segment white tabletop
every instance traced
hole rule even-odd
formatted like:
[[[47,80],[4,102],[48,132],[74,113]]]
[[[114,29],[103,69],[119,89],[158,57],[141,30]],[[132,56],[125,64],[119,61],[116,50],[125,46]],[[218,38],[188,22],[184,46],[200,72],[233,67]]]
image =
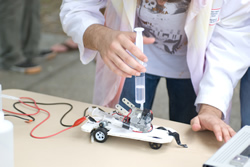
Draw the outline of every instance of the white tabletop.
[[[111,167],[129,167],[141,166],[144,167],[164,167],[168,166],[173,167],[201,167],[203,163],[207,160],[220,148],[223,143],[217,142],[212,132],[207,131],[201,132],[192,132],[190,125],[175,122],[154,117],[153,124],[172,128],[177,131],[180,135],[181,142],[188,145],[188,148],[183,148],[176,144],[175,140],[168,144],[164,144],[159,150],[152,150],[147,142],[110,136],[105,143],[90,142],[90,134],[82,131],[80,126],[75,127],[56,136],[45,139],[35,139],[30,136],[30,131],[48,115],[42,111],[35,117],[37,121],[30,123],[26,123],[22,120],[12,117],[5,117],[14,124],[14,139],[15,167],[75,167],[79,166],[86,167],[94,166]],[[3,94],[19,97],[30,97],[41,103],[57,103],[62,102],[72,104],[74,108],[65,118],[63,121],[66,124],[73,124],[75,120],[83,116],[83,111],[88,107],[94,105],[85,103],[57,97],[22,90],[12,89],[7,90],[3,90]],[[52,105],[48,106],[42,105],[38,106],[50,111],[51,117],[33,133],[37,136],[46,136],[57,132],[64,129],[60,124],[60,120],[64,113],[68,111],[69,107],[65,105]],[[12,105],[15,101],[7,99],[3,99],[3,108],[8,110],[15,111]],[[21,110],[25,110],[28,114],[35,111],[19,105]],[[100,107],[108,112],[113,111],[113,109]]]

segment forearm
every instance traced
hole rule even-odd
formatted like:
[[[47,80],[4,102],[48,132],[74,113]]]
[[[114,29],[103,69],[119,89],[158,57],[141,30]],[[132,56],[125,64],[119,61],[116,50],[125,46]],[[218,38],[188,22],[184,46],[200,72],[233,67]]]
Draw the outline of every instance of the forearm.
[[[94,0],[88,1],[84,0],[80,1],[70,0],[63,0],[63,2],[61,6],[60,17],[63,29],[68,36],[72,37],[73,41],[78,44],[79,51],[80,53],[80,57],[83,64],[87,64],[93,60],[96,55],[96,51],[90,50],[92,49],[85,48],[83,41],[83,35],[88,27],[89,27],[94,24],[104,24],[105,20],[103,14],[98,10],[101,8],[105,7],[106,3],[106,0],[102,0],[101,2],[98,0]]]
[[[106,3],[106,1],[101,1],[103,2],[99,3],[99,0],[84,1],[64,0],[63,1],[63,2],[60,9],[60,18],[62,25],[63,29],[67,35],[73,38],[74,42],[78,43],[78,45],[84,45],[82,42],[83,35],[88,27],[94,24],[104,24],[105,20],[103,15],[99,10],[99,9],[104,7]]]

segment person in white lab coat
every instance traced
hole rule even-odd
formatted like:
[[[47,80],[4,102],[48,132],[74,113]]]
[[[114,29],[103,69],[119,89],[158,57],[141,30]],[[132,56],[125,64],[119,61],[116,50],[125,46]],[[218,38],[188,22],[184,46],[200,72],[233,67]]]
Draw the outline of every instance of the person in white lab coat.
[[[208,0],[192,0],[189,5],[185,22],[184,29],[188,40],[186,57],[188,70],[197,96],[195,103],[199,115],[192,119],[191,123],[193,131],[205,130],[205,129],[213,131],[218,141],[228,141],[235,133],[233,129],[227,124],[230,116],[230,103],[232,96],[234,87],[250,65],[250,56],[248,55],[250,46],[249,35],[250,23],[250,16],[249,12],[250,2],[246,0],[232,1],[234,0],[220,0],[216,1]],[[97,65],[94,98],[94,103],[97,104],[112,107],[118,102],[123,88],[125,77],[137,76],[142,72],[146,71],[145,67],[136,62],[125,50],[127,50],[142,61],[147,61],[148,57],[135,47],[135,33],[132,32],[135,25],[135,18],[137,5],[136,1],[116,0],[85,0],[80,1],[64,0],[61,9],[60,15],[62,24],[65,31],[78,45],[80,52],[81,60],[84,64],[88,63],[96,57],[97,61]],[[144,37],[144,44],[150,44],[154,43],[155,39]],[[99,8],[106,7],[105,17],[99,12]],[[158,4],[165,6],[166,1],[162,0],[157,0]],[[178,10],[171,10],[170,13],[174,13]],[[154,11],[153,7],[150,11]],[[163,10],[160,12],[167,12]]]

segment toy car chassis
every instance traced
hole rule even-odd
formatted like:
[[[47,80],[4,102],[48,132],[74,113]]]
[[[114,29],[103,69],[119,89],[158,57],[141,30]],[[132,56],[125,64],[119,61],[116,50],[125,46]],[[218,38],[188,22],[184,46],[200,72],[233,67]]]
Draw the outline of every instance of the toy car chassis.
[[[98,108],[88,108],[88,121],[82,125],[81,130],[85,132],[89,132],[92,140],[90,141],[96,141],[100,143],[105,142],[109,136],[121,137],[131,139],[139,140],[149,142],[150,147],[153,149],[157,149],[161,148],[162,144],[169,143],[175,138],[177,144],[183,147],[187,148],[187,144],[181,144],[180,140],[179,135],[176,131],[170,128],[155,125],[153,126],[151,122],[153,118],[153,114],[151,110],[141,110],[137,108],[130,102],[124,98],[122,100],[127,106],[131,108],[129,111],[126,110],[118,104],[116,106],[117,111],[113,111],[113,113],[108,113]]]
[[[81,126],[81,130],[85,132],[87,132],[91,134],[92,141],[93,143],[93,139],[99,143],[103,143],[107,140],[108,136],[112,136],[125,138],[143,141],[149,142],[150,147],[153,149],[157,149],[161,148],[162,144],[173,142],[172,141],[174,137],[180,146],[187,147],[185,144],[181,144],[178,133],[173,130],[174,129],[154,125],[152,131],[151,131],[147,133],[139,133],[135,132],[122,128],[112,125],[109,126],[109,128],[104,127],[102,123],[94,122],[88,120],[85,124]],[[98,120],[96,117],[93,119]]]

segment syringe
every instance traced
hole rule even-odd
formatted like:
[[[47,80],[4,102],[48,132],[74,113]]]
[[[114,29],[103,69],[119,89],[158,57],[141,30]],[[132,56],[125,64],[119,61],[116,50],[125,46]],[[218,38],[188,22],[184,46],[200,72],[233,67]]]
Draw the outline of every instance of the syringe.
[[[141,73],[141,75],[135,77],[135,100],[137,104],[140,104],[140,109],[143,110],[144,108],[143,106],[145,102],[145,73]],[[143,38],[142,33],[144,30],[144,28],[138,27],[134,29],[136,32],[136,45],[143,53]],[[139,63],[145,66],[145,63],[140,60],[136,58]]]

